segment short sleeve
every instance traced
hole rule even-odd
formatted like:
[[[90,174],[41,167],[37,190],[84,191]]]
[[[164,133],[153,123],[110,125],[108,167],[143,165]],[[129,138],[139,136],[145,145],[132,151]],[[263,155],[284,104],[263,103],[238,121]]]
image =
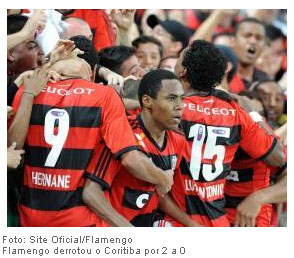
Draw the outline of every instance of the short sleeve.
[[[139,147],[135,139],[133,132],[129,123],[126,115],[124,106],[121,99],[113,89],[111,89],[105,98],[102,113],[102,117],[101,134],[107,146],[111,151],[114,155],[116,159],[119,159],[122,154],[132,150],[139,150]]]
[[[240,144],[241,148],[247,152],[252,158],[256,159],[261,160],[267,157],[272,151],[277,143],[277,139],[273,135],[269,135],[267,132],[251,119],[247,112],[240,108],[239,109],[240,120],[241,126],[241,139]]]

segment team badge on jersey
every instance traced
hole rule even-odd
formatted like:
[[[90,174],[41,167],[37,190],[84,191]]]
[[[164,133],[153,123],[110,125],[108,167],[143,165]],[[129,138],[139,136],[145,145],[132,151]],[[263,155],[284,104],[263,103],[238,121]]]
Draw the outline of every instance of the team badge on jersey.
[[[175,155],[173,155],[171,159],[171,169],[174,170],[176,166],[177,162],[177,156]]]

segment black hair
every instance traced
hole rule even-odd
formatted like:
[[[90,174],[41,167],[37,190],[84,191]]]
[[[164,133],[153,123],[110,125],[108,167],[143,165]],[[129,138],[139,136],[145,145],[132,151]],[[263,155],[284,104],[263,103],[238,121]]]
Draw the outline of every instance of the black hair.
[[[132,46],[136,48],[136,49],[138,48],[140,44],[152,43],[158,46],[159,51],[160,55],[161,58],[163,54],[163,47],[160,41],[155,38],[151,36],[150,36],[143,35],[139,37],[132,41]]]
[[[272,25],[266,25],[265,30],[266,28],[266,34],[267,38],[271,41],[273,41],[280,38],[283,39],[285,38],[281,30]]]
[[[143,107],[142,100],[143,95],[147,95],[156,100],[157,96],[157,95],[161,88],[162,84],[162,80],[168,79],[170,80],[174,79],[180,81],[180,79],[173,73],[169,71],[162,69],[157,69],[145,74],[141,81],[139,85],[138,94],[138,96],[141,107]]]
[[[225,74],[227,66],[227,60],[220,51],[216,48],[214,44],[203,40],[194,40],[190,45],[184,54],[182,64],[187,70],[187,78],[192,88],[198,90],[198,91],[211,92],[216,86],[220,84]]]
[[[115,46],[104,48],[100,51],[98,55],[98,59],[99,65],[103,66],[121,75],[121,69],[122,63],[134,55],[135,55],[136,50],[134,47],[130,47],[122,45],[118,46]]]
[[[77,56],[83,59],[90,65],[92,70],[94,69],[95,65],[99,64],[98,63],[97,57],[97,53],[93,45],[91,40],[87,39],[85,36],[77,35],[79,36],[74,36],[69,39],[75,42],[76,47],[85,52],[84,53],[84,54]]]
[[[13,34],[18,32],[22,30],[26,23],[28,19],[28,17],[27,16],[16,14],[18,15],[11,15],[7,16],[7,35]]]
[[[252,100],[255,99],[260,100],[258,95],[256,91],[242,91],[238,93],[239,96],[243,96],[247,97]]]
[[[234,35],[236,35],[237,34],[240,27],[240,25],[242,25],[244,23],[253,23],[261,25],[265,30],[265,24],[261,21],[258,19],[251,17],[247,17],[249,18],[246,18],[237,23],[234,27]]]
[[[261,85],[265,83],[274,83],[278,85],[278,87],[280,87],[278,82],[274,80],[270,79],[266,79],[258,81],[257,81],[251,84],[250,88],[249,89],[250,91],[257,92],[257,91],[260,86]]]

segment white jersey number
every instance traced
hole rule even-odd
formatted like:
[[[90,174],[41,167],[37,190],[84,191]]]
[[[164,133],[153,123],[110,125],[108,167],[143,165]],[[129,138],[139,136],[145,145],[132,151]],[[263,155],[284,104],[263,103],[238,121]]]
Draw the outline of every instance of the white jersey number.
[[[47,112],[47,113],[45,117],[44,132],[45,142],[53,146],[46,160],[45,165],[45,166],[50,167],[55,167],[56,164],[62,150],[64,144],[68,135],[69,129],[69,115],[67,111],[63,109],[52,109]],[[54,134],[55,126],[56,121],[58,121],[58,132],[56,135]]]
[[[201,168],[201,163],[202,159],[213,159],[216,154],[215,167],[215,172],[212,171],[213,167],[211,164],[203,164],[203,168],[202,170],[204,179],[207,181],[212,181],[223,172],[223,162],[225,155],[225,147],[221,145],[215,145],[218,137],[230,138],[230,129],[223,127],[207,126],[200,124],[194,124],[190,129],[189,138],[194,138],[192,146],[190,168],[191,173],[194,180],[198,180]],[[202,149],[206,136],[206,128],[207,130],[207,137],[204,152],[202,158]]]

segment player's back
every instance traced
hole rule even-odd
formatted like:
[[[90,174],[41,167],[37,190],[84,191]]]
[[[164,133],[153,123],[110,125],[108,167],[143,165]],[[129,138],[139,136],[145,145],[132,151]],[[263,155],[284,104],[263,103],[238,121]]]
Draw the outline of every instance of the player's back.
[[[45,89],[36,97],[34,101],[26,143],[24,183],[22,189],[20,203],[20,209],[21,225],[26,226],[85,226],[96,225],[100,220],[82,203],[82,193],[84,181],[83,175],[91,158],[93,152],[101,138],[100,128],[104,109],[111,97],[113,90],[81,79],[69,79],[55,83],[48,83]],[[21,96],[21,90],[18,95]]]
[[[186,189],[184,200],[186,212],[196,219],[208,226],[229,226],[224,207],[225,203],[224,192],[225,179],[229,172],[232,160],[239,145],[241,145],[247,150],[256,158],[261,156],[269,149],[273,142],[273,139],[265,134],[250,118],[246,112],[234,101],[226,101],[214,96],[208,96],[204,97],[196,95],[185,97],[184,101],[185,105],[181,125],[189,145],[185,153],[186,165],[181,165],[181,171],[182,179]],[[177,189],[173,189],[175,199],[183,199],[183,194],[177,194]],[[264,141],[258,145],[258,139]],[[256,142],[251,140],[256,136]]]

